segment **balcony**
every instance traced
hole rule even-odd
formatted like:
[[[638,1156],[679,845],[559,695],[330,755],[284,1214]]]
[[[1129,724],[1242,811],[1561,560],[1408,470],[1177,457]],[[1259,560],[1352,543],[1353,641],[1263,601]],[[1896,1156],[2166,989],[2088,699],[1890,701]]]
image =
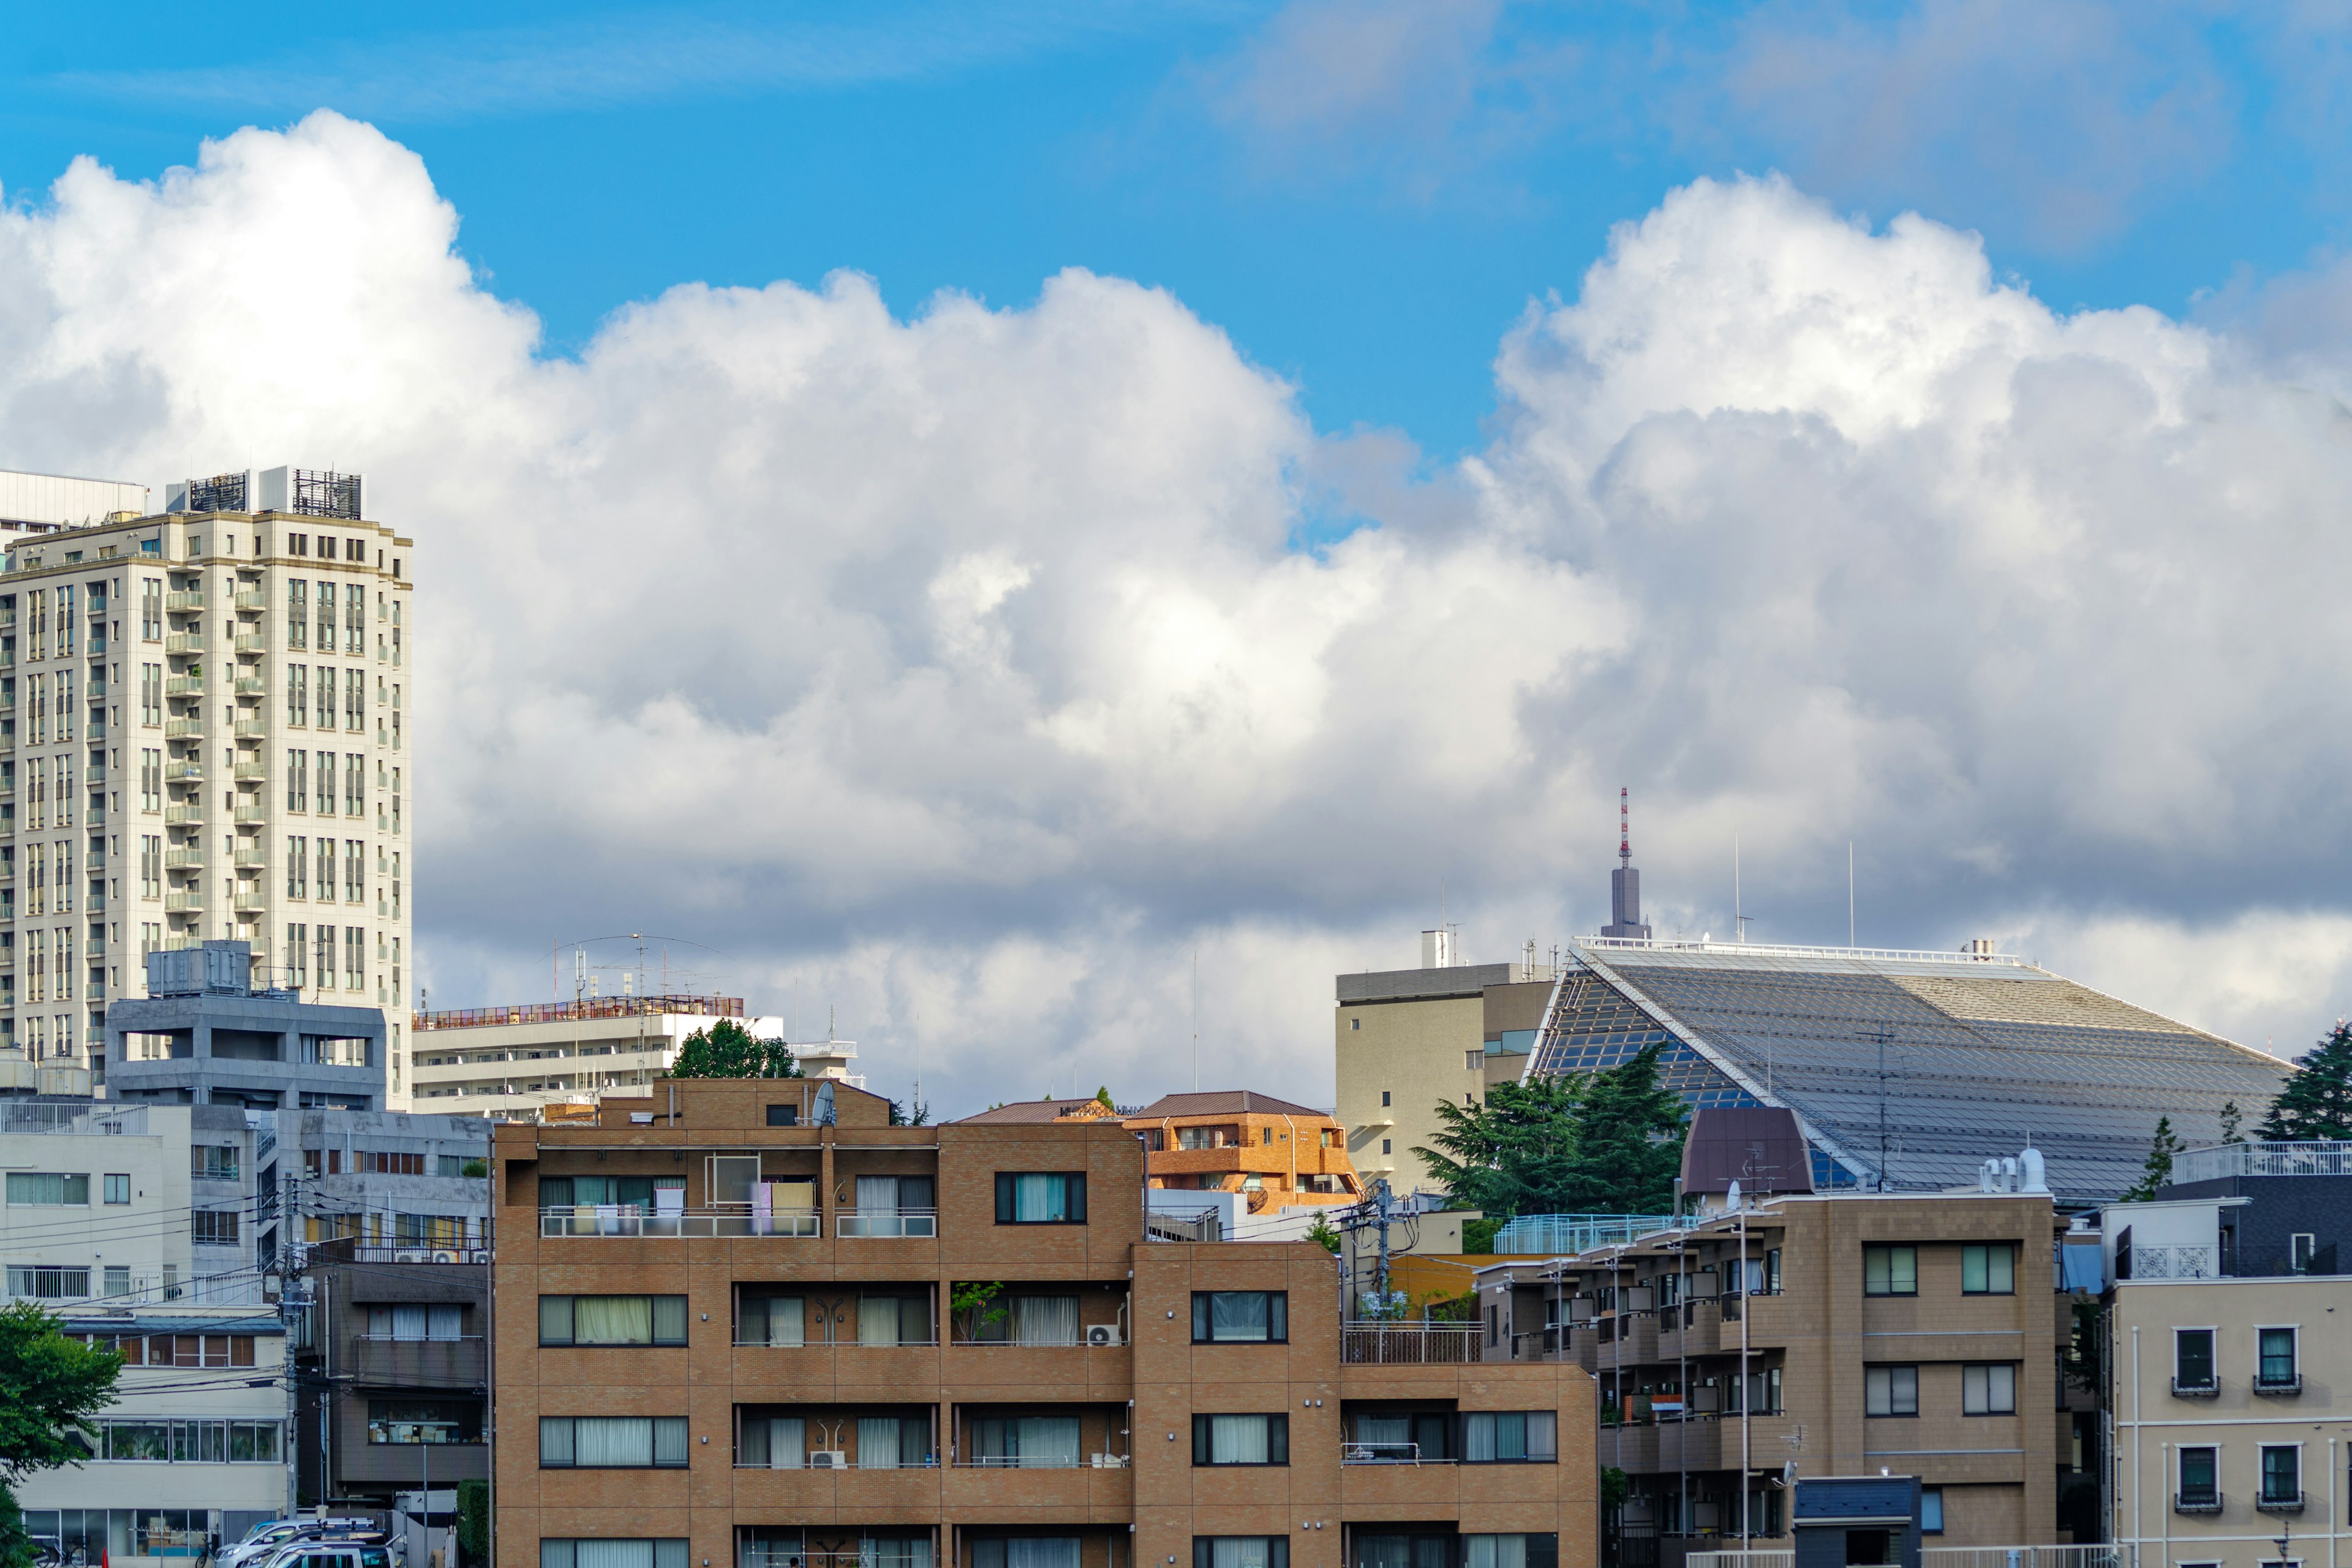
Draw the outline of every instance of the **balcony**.
[[[2137,1246],[2117,1253],[2117,1277],[2124,1279],[2205,1279],[2218,1277],[2217,1247],[2210,1245],[2181,1244]]]
[[[267,609],[267,595],[260,592],[240,592],[236,595],[234,600],[235,608],[239,611],[261,612]]]
[[[236,781],[241,783],[265,781],[268,775],[266,763],[241,763],[236,765],[233,771],[233,776]]]
[[[2271,1514],[2290,1515],[2302,1513],[2305,1507],[2305,1494],[2301,1491],[2275,1491],[2264,1490],[2256,1495],[2254,1505],[2258,1511]]]
[[[239,805],[233,814],[233,821],[236,826],[262,825],[268,822],[268,813],[266,808],[257,805],[252,806]]]
[[[166,652],[175,654],[195,654],[204,652],[209,646],[208,639],[202,631],[170,634],[165,639]]]
[[[234,683],[234,693],[238,696],[265,696],[268,690],[266,679],[257,675],[251,677],[240,675]]]
[[[2277,1397],[2299,1395],[2303,1388],[2303,1381],[2297,1371],[2258,1373],[2251,1385],[2252,1392],[2257,1394]]]
[[[268,865],[267,853],[257,850],[247,850],[240,848],[234,857],[233,865],[237,869],[266,869]]]
[[[170,719],[164,726],[166,739],[203,739],[207,727],[202,715],[192,715],[187,717]]]
[[[202,783],[205,776],[204,763],[196,761],[175,761],[165,763],[164,776],[168,781],[186,783]]]
[[[205,694],[206,687],[203,677],[192,675],[168,677],[165,682],[165,691],[168,696],[178,697],[201,697]]]
[[[2203,1379],[2185,1381],[2177,1375],[2171,1380],[2170,1390],[2174,1396],[2183,1398],[2216,1398],[2220,1392],[2219,1380],[2209,1373]]]
[[[163,902],[167,911],[184,912],[199,912],[205,908],[205,901],[201,891],[168,893]]]
[[[821,1235],[821,1215],[814,1211],[756,1215],[741,1208],[697,1209],[646,1213],[633,1205],[607,1205],[541,1209],[541,1237],[815,1238]]]
[[[235,738],[240,740],[266,740],[268,733],[268,727],[265,721],[239,721],[234,727]]]
[[[236,637],[233,640],[234,652],[240,655],[259,655],[268,652],[267,639],[260,635]]]
[[[403,1339],[389,1335],[352,1335],[340,1371],[348,1371],[360,1382],[407,1387],[471,1387],[486,1382],[488,1352],[478,1334],[450,1340]]]
[[[204,592],[193,590],[182,590],[169,593],[165,595],[165,609],[175,612],[202,611],[206,607],[205,597]]]
[[[201,802],[192,802],[186,804],[171,805],[165,809],[164,819],[167,825],[200,825],[205,821],[206,814]]]
[[[1341,1363],[1360,1365],[1441,1364],[1472,1364],[1482,1361],[1482,1326],[1475,1323],[1444,1323],[1403,1321],[1349,1321],[1341,1327]]]
[[[864,1237],[872,1238],[902,1237],[936,1238],[938,1233],[936,1210],[900,1209],[873,1211],[838,1210],[836,1234],[843,1238]]]
[[[2173,1500],[2173,1511],[2178,1514],[2191,1515],[2217,1514],[2222,1511],[2224,1504],[2223,1494],[2216,1490],[2196,1490],[2175,1493]]]

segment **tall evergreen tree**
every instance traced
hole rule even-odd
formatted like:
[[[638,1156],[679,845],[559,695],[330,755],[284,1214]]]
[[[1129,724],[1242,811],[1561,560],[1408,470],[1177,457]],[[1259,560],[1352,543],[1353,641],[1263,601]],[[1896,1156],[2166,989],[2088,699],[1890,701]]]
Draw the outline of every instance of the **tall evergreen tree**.
[[[804,1076],[784,1040],[756,1040],[741,1024],[724,1018],[706,1030],[700,1028],[688,1035],[668,1076],[675,1078],[796,1078]]]
[[[2184,1146],[2170,1126],[2168,1115],[2160,1115],[2152,1138],[2141,1181],[2123,1195],[2126,1202],[2149,1201],[2169,1179],[2175,1157]]]
[[[2272,1105],[2268,1115],[2258,1130],[2259,1138],[2276,1141],[2352,1140],[2352,1025],[2340,1020],[2314,1050],[2305,1055]]]
[[[1483,1104],[1464,1106],[1442,1100],[1434,1109],[1442,1128],[1431,1146],[1414,1150],[1458,1205],[1483,1210],[1490,1218],[1528,1214],[1582,1212],[1657,1214],[1670,1209],[1687,1119],[1680,1096],[1660,1085],[1660,1048],[1653,1045],[1617,1067],[1594,1073],[1539,1077],[1525,1084],[1496,1083]]]
[[[1654,1043],[1618,1067],[1594,1073],[1578,1106],[1576,1148],[1570,1163],[1570,1183],[1560,1211],[1626,1214],[1660,1214],[1671,1210],[1687,1124],[1687,1113],[1680,1095],[1660,1084],[1661,1047]]]

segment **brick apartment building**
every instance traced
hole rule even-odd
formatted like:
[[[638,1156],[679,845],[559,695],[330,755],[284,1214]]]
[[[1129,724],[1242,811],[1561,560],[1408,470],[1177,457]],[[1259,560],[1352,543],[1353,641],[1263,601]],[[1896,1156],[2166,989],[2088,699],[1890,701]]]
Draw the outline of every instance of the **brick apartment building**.
[[[1492,1359],[1472,1324],[1343,1324],[1336,1263],[1317,1245],[1148,1241],[1142,1142],[1114,1121],[888,1127],[885,1100],[836,1084],[832,1123],[803,1080],[683,1080],[644,1100],[605,1100],[593,1125],[503,1125],[495,1133],[495,1479],[499,1568],[1584,1568],[1597,1554],[1596,1384],[1580,1365]]]

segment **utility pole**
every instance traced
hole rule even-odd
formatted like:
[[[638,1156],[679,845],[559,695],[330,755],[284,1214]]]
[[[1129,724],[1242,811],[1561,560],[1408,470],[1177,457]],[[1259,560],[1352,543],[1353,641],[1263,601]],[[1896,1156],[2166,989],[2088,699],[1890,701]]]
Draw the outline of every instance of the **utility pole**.
[[[281,1207],[278,1267],[280,1276],[279,1313],[285,1331],[280,1371],[286,1393],[286,1427],[282,1445],[286,1458],[286,1517],[293,1518],[299,1510],[299,1468],[300,1447],[299,1441],[299,1395],[293,1354],[299,1323],[305,1305],[300,1243],[297,1238],[300,1217],[299,1149],[280,1148]]]

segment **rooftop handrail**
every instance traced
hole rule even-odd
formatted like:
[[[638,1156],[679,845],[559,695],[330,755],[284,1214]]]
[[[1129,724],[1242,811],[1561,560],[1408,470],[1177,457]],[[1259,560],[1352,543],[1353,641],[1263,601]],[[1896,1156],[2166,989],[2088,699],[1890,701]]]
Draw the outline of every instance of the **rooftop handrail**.
[[[678,1014],[740,1017],[745,1016],[743,998],[682,994],[632,995],[583,999],[575,1002],[425,1012],[414,1015],[414,1028],[425,1030],[615,1018]]]
[[[1751,957],[1841,958],[1862,960],[2033,968],[2029,959],[2013,954],[1809,945],[1587,936],[1576,939],[1578,945],[1600,950],[1675,952]]]
[[[2273,1141],[2215,1145],[2189,1149],[2176,1154],[2168,1183],[2177,1185],[2231,1177],[2309,1176],[2352,1176],[2352,1141]]]

